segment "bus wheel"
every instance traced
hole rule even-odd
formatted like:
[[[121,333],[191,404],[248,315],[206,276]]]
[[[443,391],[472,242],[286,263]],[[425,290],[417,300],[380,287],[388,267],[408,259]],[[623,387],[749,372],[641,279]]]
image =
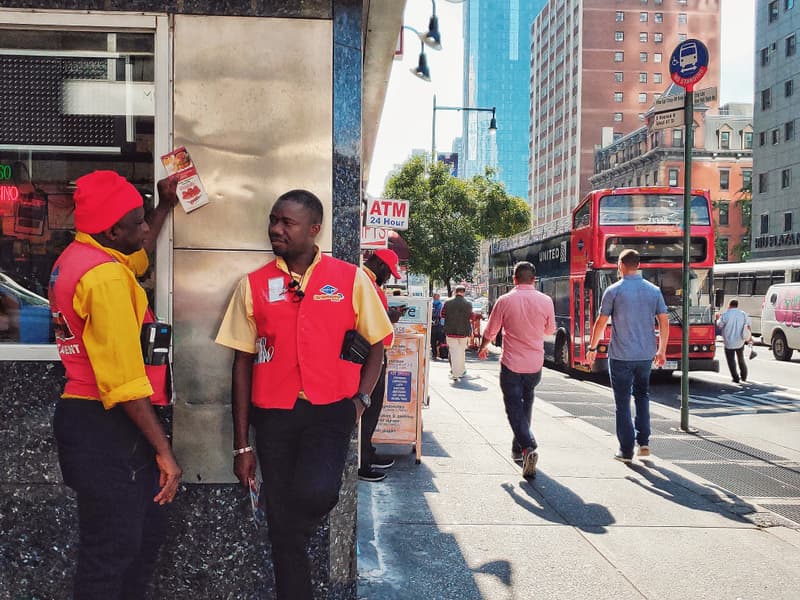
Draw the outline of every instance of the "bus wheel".
[[[792,349],[788,347],[787,341],[785,335],[779,331],[772,336],[772,351],[776,360],[787,361],[791,358],[793,351]]]
[[[568,370],[570,362],[569,347],[567,343],[566,336],[560,335],[557,339],[555,355],[555,360],[556,366],[559,370],[566,371]]]

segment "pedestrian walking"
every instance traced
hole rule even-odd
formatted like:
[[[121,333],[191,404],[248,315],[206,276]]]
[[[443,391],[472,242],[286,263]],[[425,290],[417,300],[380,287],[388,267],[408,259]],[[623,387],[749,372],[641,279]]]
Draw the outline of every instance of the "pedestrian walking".
[[[353,428],[369,404],[381,367],[384,338],[392,332],[392,325],[368,275],[354,265],[322,254],[314,242],[322,227],[323,211],[320,199],[306,190],[291,190],[277,199],[270,212],[268,233],[276,259],[242,278],[233,294],[215,342],[235,350],[232,371],[232,394],[234,474],[248,490],[255,477],[256,462],[248,438],[250,422],[254,424],[256,448],[265,490],[267,520],[278,600],[312,600],[313,594],[307,546],[313,532],[338,501],[341,481]]]
[[[730,299],[728,308],[720,317],[716,323],[723,338],[726,360],[732,379],[733,383],[746,382],[748,377],[748,369],[744,354],[745,346],[751,338],[751,319],[745,312],[738,308],[738,299]],[[737,361],[739,368],[737,373]]]
[[[167,525],[163,505],[174,500],[182,473],[152,404],[168,405],[167,364],[154,356],[167,356],[170,338],[159,333],[170,328],[156,323],[145,292],[136,279],[148,270],[147,250],[153,250],[159,230],[178,201],[175,178],[158,182],[159,204],[146,221],[142,196],[132,184],[113,171],[96,171],[78,178],[74,195],[76,237],[54,263],[49,284],[49,299],[54,322],[56,346],[65,369],[66,385],[54,412],[54,431],[63,481],[76,492],[79,528],[78,556],[72,597],[77,600],[145,599]],[[146,361],[140,341],[146,328],[156,326],[161,351]]]
[[[472,311],[472,305],[465,297],[466,288],[462,285],[456,285],[454,292],[454,296],[446,301],[443,306],[442,313],[445,321],[444,331],[448,347],[448,351],[451,370],[451,378],[455,381],[459,381],[466,373],[465,368],[466,352],[472,329],[471,319]]]
[[[506,414],[513,433],[512,450],[513,459],[522,461],[522,475],[527,478],[535,477],[538,458],[537,445],[531,425],[534,390],[541,379],[544,356],[544,336],[555,333],[554,305],[551,298],[535,289],[535,266],[528,261],[516,263],[513,273],[514,288],[497,299],[485,328],[478,354],[480,360],[488,356],[488,346],[502,327],[504,331],[503,349],[501,360],[500,382]]]
[[[384,350],[380,373],[376,384],[371,393],[371,403],[365,410],[361,417],[360,458],[358,476],[360,480],[372,482],[380,481],[386,478],[385,470],[394,466],[394,459],[390,456],[378,454],[372,442],[372,437],[377,426],[384,401],[386,384],[386,349],[392,347],[394,336],[392,332],[383,340]],[[362,267],[371,280],[392,324],[397,323],[405,311],[405,307],[389,306],[387,297],[382,287],[392,275],[399,280],[399,258],[392,249],[380,249],[373,252]]]
[[[623,462],[632,462],[635,442],[639,445],[639,457],[649,456],[650,419],[649,410],[649,379],[653,363],[660,367],[664,365],[669,334],[668,310],[660,289],[644,279],[639,271],[640,257],[636,250],[626,249],[621,252],[618,262],[619,280],[607,288],[602,297],[599,316],[593,326],[587,356],[590,366],[596,359],[597,346],[604,333],[607,323],[611,322],[612,330],[608,353],[608,368],[616,406],[616,430],[619,446],[614,458]],[[631,415],[631,394],[635,405],[635,421]],[[658,339],[655,333],[655,320],[658,325]]]
[[[432,303],[431,332],[431,346],[432,358],[435,359],[439,357],[439,346],[445,341],[444,328],[442,313],[443,304],[439,293],[434,293]]]

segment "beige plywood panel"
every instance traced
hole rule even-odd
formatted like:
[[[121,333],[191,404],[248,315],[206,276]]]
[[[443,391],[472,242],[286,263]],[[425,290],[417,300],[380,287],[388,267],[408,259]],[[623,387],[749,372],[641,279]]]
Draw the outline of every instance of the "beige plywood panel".
[[[231,294],[241,277],[272,259],[271,253],[254,251],[220,251],[176,249],[174,253],[174,293],[173,300],[174,354],[173,358],[175,390],[174,423],[174,446],[188,481],[218,482],[232,481],[231,463],[232,433],[230,406],[231,370],[233,351],[213,343]]]
[[[322,250],[331,250],[332,146],[332,23],[327,20],[277,19],[176,15],[174,35],[174,146],[187,146],[212,202],[188,214],[175,210],[175,247],[192,248],[268,250],[267,226],[269,210],[277,196],[293,188],[306,188],[321,197],[326,217],[319,243]]]

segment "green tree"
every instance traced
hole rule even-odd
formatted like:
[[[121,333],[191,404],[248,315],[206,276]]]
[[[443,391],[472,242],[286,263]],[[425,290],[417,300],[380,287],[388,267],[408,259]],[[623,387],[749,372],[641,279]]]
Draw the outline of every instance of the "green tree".
[[[739,244],[734,245],[733,251],[740,261],[746,261],[750,258],[751,254],[752,216],[752,179],[737,192],[738,200],[742,214],[742,223],[745,228],[745,232]]]
[[[488,237],[512,235],[529,227],[529,210],[522,200],[508,196],[503,185],[493,180],[494,172],[488,169],[486,174],[467,181],[453,177],[445,164],[438,162],[427,168],[421,156],[408,160],[388,181],[384,193],[389,198],[406,199],[410,201],[409,229],[402,234],[409,246],[409,271],[427,275],[431,281],[444,282],[450,295],[452,282],[472,279],[473,269],[479,254],[479,239]]]

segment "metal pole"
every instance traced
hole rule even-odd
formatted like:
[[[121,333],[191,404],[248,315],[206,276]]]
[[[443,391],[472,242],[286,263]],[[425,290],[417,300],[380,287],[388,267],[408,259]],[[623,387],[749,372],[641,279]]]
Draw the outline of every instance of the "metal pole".
[[[683,283],[682,306],[681,393],[681,431],[689,432],[689,383],[688,378],[689,356],[689,308],[690,296],[689,292],[690,278],[691,209],[691,177],[693,134],[693,86],[687,86],[685,94],[684,107],[685,138],[684,143],[684,197],[683,234]]]
[[[431,165],[435,164],[436,160],[435,140],[436,122],[436,113],[437,109],[436,102],[436,96],[434,93],[433,98],[432,125],[432,129],[431,156]]]

